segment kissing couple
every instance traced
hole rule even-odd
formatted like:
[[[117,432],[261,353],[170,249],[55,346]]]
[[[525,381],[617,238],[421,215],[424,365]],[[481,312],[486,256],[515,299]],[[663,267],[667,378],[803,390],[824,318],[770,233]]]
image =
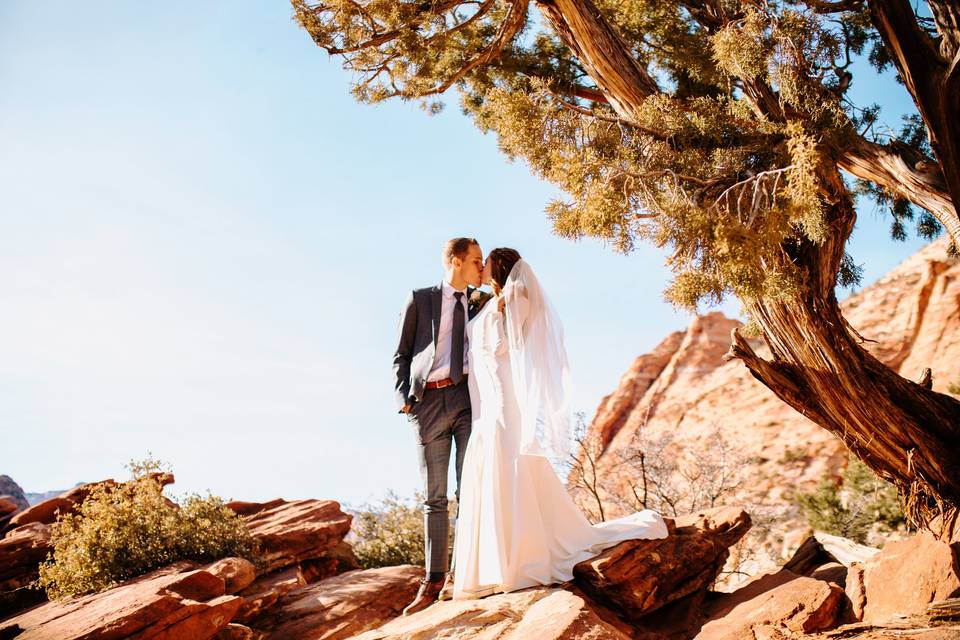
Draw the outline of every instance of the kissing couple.
[[[477,240],[459,237],[446,242],[442,254],[445,277],[439,285],[410,292],[400,318],[399,337],[393,363],[396,401],[415,433],[425,494],[425,574],[415,598],[404,610],[404,616],[422,610],[440,598],[467,599],[571,580],[574,566],[623,540],[665,538],[669,532],[661,516],[650,509],[593,526],[580,512],[551,465],[550,458],[565,459],[571,454],[570,373],[561,323],[532,268],[513,248],[494,248],[485,259]],[[454,442],[458,505],[452,565],[449,561],[448,471]],[[490,285],[494,296],[482,295],[479,286]]]

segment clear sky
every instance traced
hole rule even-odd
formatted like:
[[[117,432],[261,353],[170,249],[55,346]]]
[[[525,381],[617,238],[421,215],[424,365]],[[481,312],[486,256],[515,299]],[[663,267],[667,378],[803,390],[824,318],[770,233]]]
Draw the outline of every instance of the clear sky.
[[[420,486],[413,433],[393,405],[390,367],[399,309],[408,290],[441,281],[440,245],[451,236],[475,235],[484,247],[513,246],[534,266],[564,320],[577,392],[572,405],[590,416],[633,359],[690,321],[662,300],[668,275],[659,252],[647,245],[624,257],[593,241],[572,242],[553,237],[542,207],[557,191],[498,153],[494,137],[484,136],[458,111],[454,94],[445,113],[431,118],[412,104],[357,105],[348,94],[350,77],[297,27],[284,0],[155,3],[8,0],[0,4],[0,467],[28,491],[63,489],[81,481],[125,476],[125,461],[151,453],[173,465],[177,491],[207,491],[240,499],[331,497],[355,505],[382,497],[390,489],[407,496]],[[850,251],[872,282],[922,244],[886,241],[888,222],[865,207]],[[910,103],[902,86],[859,78],[853,92],[859,103],[880,101],[892,126]],[[722,309],[734,316],[740,307],[734,300]]]

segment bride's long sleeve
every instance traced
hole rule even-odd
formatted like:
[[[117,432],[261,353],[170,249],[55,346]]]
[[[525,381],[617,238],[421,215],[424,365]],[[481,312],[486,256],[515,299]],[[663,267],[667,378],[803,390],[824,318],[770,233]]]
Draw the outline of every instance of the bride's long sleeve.
[[[488,315],[488,323],[485,333],[485,349],[494,356],[499,356],[504,354],[508,347],[505,330],[503,314],[498,311],[492,312]],[[490,304],[496,304],[496,301],[491,301]]]

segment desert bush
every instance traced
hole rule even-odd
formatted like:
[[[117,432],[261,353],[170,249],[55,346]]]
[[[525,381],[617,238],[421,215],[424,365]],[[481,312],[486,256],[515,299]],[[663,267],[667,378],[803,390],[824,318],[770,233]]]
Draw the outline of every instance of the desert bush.
[[[422,511],[419,505],[422,501],[422,497],[419,493],[413,500],[402,499],[391,490],[382,501],[376,504],[368,504],[353,512],[354,516],[352,530],[349,539],[360,565],[365,569],[404,564],[422,565],[424,561],[424,521]]]
[[[58,599],[105,590],[118,583],[179,560],[211,561],[228,556],[241,556],[256,561],[256,545],[244,522],[216,496],[188,495],[179,504],[164,496],[162,485],[155,473],[163,466],[157,460],[148,460],[129,463],[132,479],[115,485],[105,484],[96,486],[74,513],[60,516],[52,528],[51,543],[54,550],[40,566],[40,576],[36,586],[46,590],[48,597]]]
[[[424,566],[424,517],[421,505],[425,497],[419,491],[410,499],[402,498],[390,490],[385,498],[375,504],[366,504],[359,508],[350,510],[354,517],[352,529],[347,538],[361,566],[366,569],[407,564]],[[457,511],[456,499],[451,499],[449,506],[451,521],[449,543],[452,551],[455,522],[453,518]]]
[[[905,525],[905,518],[896,488],[880,478],[861,461],[851,455],[838,483],[834,477],[824,476],[814,492],[797,494],[797,503],[806,517],[811,528],[851,539],[861,543],[867,543],[870,532],[874,530],[880,533],[893,531]]]

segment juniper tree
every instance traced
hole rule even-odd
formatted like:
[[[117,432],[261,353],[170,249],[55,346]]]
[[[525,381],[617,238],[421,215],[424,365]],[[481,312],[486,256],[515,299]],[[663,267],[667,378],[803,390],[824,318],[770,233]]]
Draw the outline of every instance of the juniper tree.
[[[312,39],[354,73],[353,93],[359,101],[418,100],[430,111],[439,110],[441,93],[458,91],[461,106],[481,130],[494,132],[505,155],[524,159],[535,174],[559,186],[567,196],[545,208],[560,237],[600,237],[622,252],[645,240],[666,248],[674,275],[666,296],[689,309],[735,295],[768,345],[773,359],[761,359],[737,331],[729,353],[783,400],[842,439],[857,456],[903,491],[916,523],[960,504],[960,402],[899,376],[868,353],[841,314],[834,288],[858,281],[858,268],[844,249],[856,221],[855,196],[871,196],[893,213],[893,236],[902,237],[912,217],[920,234],[930,238],[945,228],[956,247],[960,242],[960,9],[953,0],[931,0],[919,15],[903,0],[419,0],[292,0],[295,17]],[[916,112],[897,135],[882,135],[876,105],[854,104],[848,95],[856,58],[865,56],[878,71],[892,66],[916,104]]]

